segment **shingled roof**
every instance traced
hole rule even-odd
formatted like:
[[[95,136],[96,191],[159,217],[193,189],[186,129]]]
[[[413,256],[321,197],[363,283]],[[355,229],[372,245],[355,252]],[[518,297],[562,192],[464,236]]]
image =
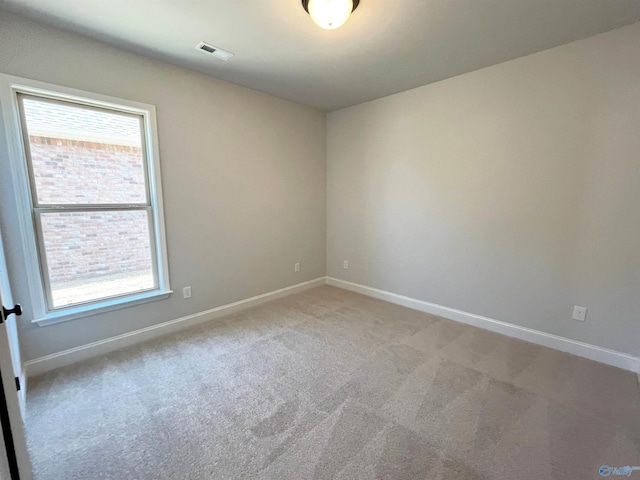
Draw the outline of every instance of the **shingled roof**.
[[[140,117],[127,114],[114,112],[104,109],[97,109],[31,98],[24,98],[23,103],[28,132],[30,136],[37,136],[103,143],[133,146],[141,146],[141,128]]]

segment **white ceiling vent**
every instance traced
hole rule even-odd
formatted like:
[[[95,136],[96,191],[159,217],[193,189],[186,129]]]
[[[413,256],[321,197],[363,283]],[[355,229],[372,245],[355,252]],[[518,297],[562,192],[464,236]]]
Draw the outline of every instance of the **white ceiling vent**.
[[[213,56],[221,60],[226,61],[233,57],[234,55],[233,53],[226,51],[205,42],[200,42],[195,48],[203,52]]]

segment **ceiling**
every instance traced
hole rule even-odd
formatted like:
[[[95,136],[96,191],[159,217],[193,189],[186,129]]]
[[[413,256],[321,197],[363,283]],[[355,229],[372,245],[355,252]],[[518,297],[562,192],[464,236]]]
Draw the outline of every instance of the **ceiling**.
[[[317,27],[302,8],[300,0],[0,0],[0,7],[137,52],[232,82],[326,111],[357,104],[526,55],[640,21],[640,0],[363,0],[346,25],[338,30],[326,31]],[[226,63],[194,49],[201,40],[237,54]]]

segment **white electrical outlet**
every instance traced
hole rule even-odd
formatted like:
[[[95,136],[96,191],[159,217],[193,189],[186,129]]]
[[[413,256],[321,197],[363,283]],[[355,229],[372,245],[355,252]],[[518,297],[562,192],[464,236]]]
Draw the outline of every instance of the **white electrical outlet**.
[[[574,305],[572,318],[575,320],[584,322],[586,320],[587,308],[585,307],[579,306],[575,306]]]
[[[186,299],[190,298],[192,297],[192,293],[191,286],[187,286],[183,288],[183,298]]]
[[[300,270],[300,263],[295,263],[294,266],[294,272],[299,272]]]
[[[349,269],[349,261],[345,260],[343,262],[343,269]]]

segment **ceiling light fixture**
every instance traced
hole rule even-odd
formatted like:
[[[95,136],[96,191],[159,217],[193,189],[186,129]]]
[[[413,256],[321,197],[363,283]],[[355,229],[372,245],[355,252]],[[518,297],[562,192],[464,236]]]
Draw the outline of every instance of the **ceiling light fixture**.
[[[332,30],[338,28],[346,23],[353,11],[358,7],[360,0],[302,0],[303,7],[309,14],[314,22],[323,29]]]

